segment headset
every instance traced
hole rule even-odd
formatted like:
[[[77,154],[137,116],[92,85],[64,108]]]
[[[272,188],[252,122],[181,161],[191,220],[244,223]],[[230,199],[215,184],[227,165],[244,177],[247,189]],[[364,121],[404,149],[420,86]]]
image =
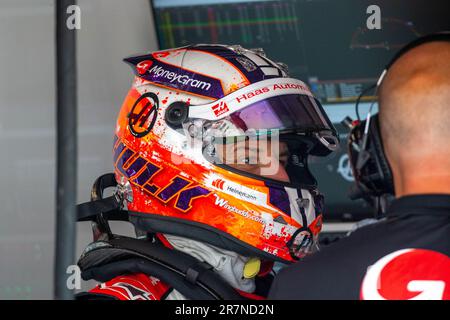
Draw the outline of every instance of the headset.
[[[355,183],[350,190],[350,197],[352,200],[362,198],[371,203],[381,205],[380,211],[384,212],[386,205],[382,199],[386,197],[393,196],[395,192],[391,168],[385,154],[380,129],[378,114],[372,115],[372,108],[375,101],[371,104],[365,120],[360,121],[358,108],[361,97],[371,89],[375,89],[375,97],[383,80],[391,67],[398,59],[411,50],[425,43],[439,41],[450,41],[450,32],[446,31],[423,36],[414,40],[398,51],[386,66],[375,84],[364,90],[359,96],[356,101],[355,107],[358,121],[349,122],[349,119],[343,122],[350,126],[351,130],[348,141],[348,152],[353,174],[355,179]]]

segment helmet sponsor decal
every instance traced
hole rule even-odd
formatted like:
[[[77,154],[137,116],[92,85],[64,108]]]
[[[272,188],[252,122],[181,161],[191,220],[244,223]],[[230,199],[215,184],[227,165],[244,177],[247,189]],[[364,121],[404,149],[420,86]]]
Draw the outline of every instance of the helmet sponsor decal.
[[[136,70],[140,76],[146,73],[152,65],[153,63],[153,61],[149,60],[145,60],[140,62],[136,65]]]
[[[167,80],[171,83],[180,84],[184,86],[188,86],[194,88],[198,88],[202,90],[208,91],[211,87],[211,83],[207,81],[198,80],[193,77],[191,77],[187,74],[180,73],[174,72],[163,67],[159,65],[156,65],[147,72],[155,79],[160,79],[163,81]]]
[[[217,179],[212,182],[212,186],[213,186],[219,189],[223,190],[224,185],[225,181],[221,179]]]
[[[220,102],[213,106],[212,109],[214,113],[217,117],[229,111],[229,109],[227,105],[224,101],[220,101]]]
[[[275,83],[275,84],[256,89],[245,93],[237,97],[236,96],[236,101],[239,103],[246,100],[265,93],[274,92],[278,90],[284,90],[288,89],[293,90],[299,90],[299,91],[311,94],[308,87],[305,85],[301,83]],[[284,78],[279,78],[282,79]]]
[[[139,61],[140,58],[130,58],[125,61],[135,65],[135,69],[138,76],[146,80],[159,84],[181,90],[208,97],[217,98],[222,98],[224,95],[224,91],[220,80],[214,77],[188,70],[178,66],[165,63],[150,56],[146,56],[147,59],[143,61]]]
[[[272,78],[257,82],[243,88],[237,90],[229,94],[221,99],[207,104],[190,106],[189,113],[189,118],[199,118],[209,120],[217,120],[217,118],[223,118],[234,112],[242,109],[252,104],[271,97],[278,96],[296,94],[301,95],[305,95],[312,98],[313,96],[306,84],[299,80],[291,78]]]
[[[399,250],[385,256],[369,267],[367,272],[363,280],[360,293],[360,298],[364,300],[450,300],[450,258],[446,255],[432,250],[416,249],[405,249]]]
[[[226,209],[230,212],[236,213],[248,219],[258,222],[262,224],[266,224],[266,222],[258,216],[255,213],[255,212],[237,208],[237,207],[230,205],[227,200],[224,199],[215,194],[214,195],[216,198],[215,205]]]
[[[262,192],[252,189],[234,182],[228,181],[218,178],[210,177],[207,182],[207,186],[208,185],[225,193],[233,196],[241,200],[250,201],[258,204],[259,205],[267,206],[267,195]]]
[[[153,127],[155,123],[159,106],[159,101],[157,95],[153,93],[148,92],[139,97],[134,104],[128,116],[128,126],[131,133],[136,137],[141,138],[145,136],[150,132]]]
[[[239,103],[244,100],[244,101],[246,100],[262,94],[267,93],[270,91],[269,87],[264,87],[242,94],[242,95],[237,97],[236,100]]]

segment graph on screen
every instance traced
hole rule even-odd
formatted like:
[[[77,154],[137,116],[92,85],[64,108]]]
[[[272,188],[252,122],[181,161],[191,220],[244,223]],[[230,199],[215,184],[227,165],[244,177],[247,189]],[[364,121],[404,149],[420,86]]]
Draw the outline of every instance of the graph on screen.
[[[446,1],[436,0],[432,2],[421,0],[399,1],[378,1],[381,11],[381,30],[369,30],[366,25],[368,15],[365,10],[373,1],[355,0],[296,0],[274,1],[229,1],[199,0],[195,1],[165,0],[153,0],[156,24],[161,48],[171,48],[197,43],[239,44],[246,48],[262,47],[268,56],[289,66],[290,74],[307,82],[322,103],[339,103],[354,102],[361,91],[375,81],[384,65],[400,47],[421,35],[449,28],[449,20],[443,9]],[[369,95],[366,100],[374,99]]]
[[[289,68],[289,76],[303,80],[308,84],[316,97],[320,100],[329,116],[340,133],[341,149],[326,158],[311,158],[309,164],[318,181],[321,190],[326,196],[327,217],[342,217],[365,213],[371,215],[370,209],[361,202],[353,202],[348,199],[347,191],[353,181],[347,155],[345,142],[348,133],[344,127],[338,124],[346,115],[354,116],[354,102],[363,90],[375,83],[384,67],[399,48],[421,35],[444,30],[450,30],[450,19],[448,19],[447,0],[379,0],[375,2],[381,8],[381,30],[370,30],[367,26],[367,7],[375,1],[371,0],[287,0],[283,1],[231,0],[153,0],[152,5],[161,49],[200,43],[238,44],[246,48],[262,48],[272,60],[285,63]],[[370,92],[362,98],[362,110],[366,110],[376,97]]]

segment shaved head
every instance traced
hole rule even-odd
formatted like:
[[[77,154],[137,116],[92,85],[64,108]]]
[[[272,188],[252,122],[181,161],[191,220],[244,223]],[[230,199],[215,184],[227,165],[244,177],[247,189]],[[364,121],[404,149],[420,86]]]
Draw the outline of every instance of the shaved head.
[[[395,188],[397,196],[410,193],[435,193],[439,191],[450,194],[450,41],[437,41],[423,44],[409,51],[402,56],[392,65],[382,83],[379,93],[380,110],[379,114],[381,133],[386,154],[393,171]],[[447,190],[440,190],[446,186]],[[434,186],[428,191],[429,186]]]

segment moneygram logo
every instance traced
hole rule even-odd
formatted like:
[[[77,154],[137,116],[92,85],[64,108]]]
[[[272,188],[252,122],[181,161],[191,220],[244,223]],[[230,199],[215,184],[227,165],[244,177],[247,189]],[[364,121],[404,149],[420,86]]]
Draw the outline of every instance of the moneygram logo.
[[[156,80],[164,79],[165,80],[172,84],[180,84],[185,86],[189,86],[194,88],[198,88],[202,90],[208,91],[211,87],[211,83],[191,78],[190,75],[182,74],[164,69],[161,65],[155,65],[147,72]]]
[[[369,267],[363,280],[360,291],[360,298],[364,300],[450,300],[450,258],[446,255],[436,251],[421,249],[411,248],[396,251],[383,257]]]
[[[136,69],[139,74],[140,75],[141,75],[145,74],[152,65],[153,63],[153,61],[149,60],[145,60],[140,62],[136,65]]]

